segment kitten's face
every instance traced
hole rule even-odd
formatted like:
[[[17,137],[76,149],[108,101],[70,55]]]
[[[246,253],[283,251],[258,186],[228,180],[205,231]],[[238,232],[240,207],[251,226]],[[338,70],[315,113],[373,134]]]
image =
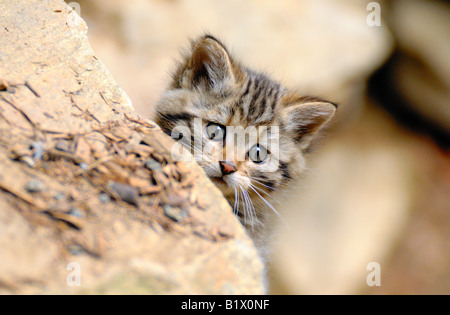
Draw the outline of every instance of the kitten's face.
[[[155,120],[170,136],[174,130],[190,130],[190,136],[182,131],[184,144],[199,158],[198,163],[235,208],[237,212],[251,199],[255,205],[264,203],[262,197],[266,198],[301,173],[304,168],[303,153],[320,127],[332,117],[336,108],[334,104],[310,97],[301,97],[287,90],[263,74],[254,72],[239,65],[229,54],[223,44],[210,36],[205,36],[192,43],[191,49],[177,69],[171,86],[164,94],[156,109],[157,115]]]

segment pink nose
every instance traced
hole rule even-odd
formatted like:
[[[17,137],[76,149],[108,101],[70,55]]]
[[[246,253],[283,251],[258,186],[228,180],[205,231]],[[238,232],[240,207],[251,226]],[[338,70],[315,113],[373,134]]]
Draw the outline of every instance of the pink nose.
[[[237,171],[237,168],[233,163],[225,161],[220,161],[219,163],[221,171],[223,175],[228,175],[233,173]]]

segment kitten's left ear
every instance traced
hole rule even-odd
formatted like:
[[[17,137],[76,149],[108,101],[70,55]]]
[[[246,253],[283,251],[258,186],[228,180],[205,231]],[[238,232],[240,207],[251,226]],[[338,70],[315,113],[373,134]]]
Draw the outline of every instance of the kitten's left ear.
[[[301,149],[306,149],[319,131],[324,125],[331,120],[335,113],[337,108],[337,105],[333,103],[314,98],[309,98],[301,99],[295,103],[288,104],[283,111],[283,117],[286,131],[292,135],[296,142],[300,145]]]
[[[219,91],[224,88],[233,84],[236,82],[236,77],[237,67],[232,60],[227,50],[223,44],[215,38],[209,35],[205,35],[192,43],[192,51],[183,74],[182,81],[182,85],[187,88],[198,87],[208,90],[214,90]]]

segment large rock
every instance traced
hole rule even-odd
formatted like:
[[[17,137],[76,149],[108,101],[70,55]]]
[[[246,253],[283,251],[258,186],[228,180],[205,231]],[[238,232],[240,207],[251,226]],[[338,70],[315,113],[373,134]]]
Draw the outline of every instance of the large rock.
[[[232,213],[230,206],[194,162],[177,162],[171,154],[171,139],[166,136],[150,121],[142,119],[133,109],[129,98],[118,86],[88,44],[86,23],[62,1],[17,0],[0,2],[0,182],[0,293],[101,293],[256,294],[263,292],[261,277],[262,267],[252,243]]]
[[[291,225],[290,230],[281,224],[274,256],[274,272],[277,280],[273,288],[274,292],[301,294],[353,294],[370,288],[367,284],[366,279],[370,272],[367,268],[371,262],[378,263],[382,271],[381,285],[388,281],[384,276],[384,272],[387,268],[387,259],[397,243],[408,221],[414,192],[420,189],[420,183],[410,180],[420,175],[419,167],[422,157],[412,154],[416,150],[414,139],[403,131],[383,112],[372,108],[366,110],[361,121],[357,126],[337,132],[328,138],[326,143],[310,156],[310,169],[303,177],[303,181],[297,187],[298,193],[285,200],[284,209],[289,210],[284,212]]]
[[[443,130],[448,138],[450,134],[450,64],[448,60],[450,53],[450,42],[447,37],[450,32],[450,6],[448,2],[430,1],[407,1],[401,0],[392,2],[392,11],[390,17],[390,22],[394,34],[398,40],[398,47],[402,54],[394,65],[392,70],[393,78],[392,82],[397,92],[404,97],[408,104],[417,113]]]

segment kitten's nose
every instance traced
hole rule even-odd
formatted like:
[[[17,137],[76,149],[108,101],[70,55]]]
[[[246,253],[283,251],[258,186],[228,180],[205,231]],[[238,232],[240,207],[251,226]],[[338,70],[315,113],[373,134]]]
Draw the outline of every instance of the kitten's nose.
[[[237,167],[233,163],[226,161],[220,161],[219,163],[221,171],[223,175],[228,175],[233,173],[237,171]]]

